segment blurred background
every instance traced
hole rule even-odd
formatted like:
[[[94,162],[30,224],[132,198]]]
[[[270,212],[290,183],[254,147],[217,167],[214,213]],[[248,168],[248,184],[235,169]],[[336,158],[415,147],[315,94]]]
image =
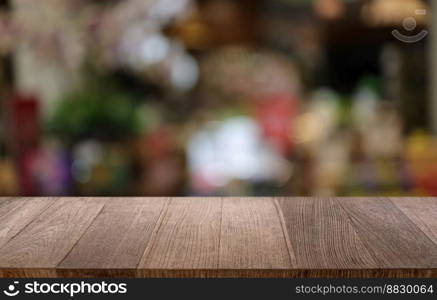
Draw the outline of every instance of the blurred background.
[[[303,196],[364,196],[381,195],[404,196],[437,196],[437,30],[433,30],[431,1],[416,0],[82,0],[0,0],[0,195],[102,195],[184,196],[189,195],[234,196],[284,195]]]

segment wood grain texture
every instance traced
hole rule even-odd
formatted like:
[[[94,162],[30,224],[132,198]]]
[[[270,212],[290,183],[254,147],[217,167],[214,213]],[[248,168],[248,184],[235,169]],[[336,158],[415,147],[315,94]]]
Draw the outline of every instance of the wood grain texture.
[[[159,225],[151,239],[138,268],[141,269],[216,269],[218,265],[219,240],[222,200],[217,198],[172,198],[170,203]]]
[[[101,270],[99,274],[103,275],[102,270],[106,269],[107,273],[122,275],[123,271],[127,273],[137,267],[159,218],[168,201],[167,199],[151,198],[115,198],[107,201],[102,211],[69,254],[61,263],[58,267],[62,273],[72,273],[74,269],[87,270],[92,269],[94,274],[97,270]],[[80,271],[80,275],[86,272]]]
[[[52,204],[54,203],[55,199],[43,198],[38,198],[34,199],[28,198],[0,198],[0,248],[16,235],[27,225]]]
[[[0,272],[0,278],[57,278],[58,276],[57,272],[56,272],[55,268],[51,267],[53,268],[2,268]]]
[[[303,269],[356,269],[360,268],[365,269],[377,268],[377,264],[372,257],[358,236],[349,220],[348,216],[336,202],[329,198],[283,198],[278,200],[279,207],[281,208],[283,216],[290,242],[296,257],[296,267]]]
[[[437,255],[436,228],[437,198],[350,198],[170,198],[0,198],[0,267],[0,277],[14,278],[21,277],[180,277],[250,278],[263,277],[288,278],[317,277],[437,277]]]
[[[144,278],[437,278],[437,269],[407,268],[385,268],[363,269],[313,269],[307,268],[305,269],[142,269],[137,273],[137,277]],[[96,277],[94,276],[84,276],[87,277]]]
[[[348,214],[356,231],[366,247],[370,252],[380,268],[408,268],[437,269],[437,245],[432,242],[403,212],[388,199],[380,198],[358,198],[342,199],[336,199]]]
[[[398,208],[408,216],[436,245],[437,243],[437,198],[392,198],[392,200]]]
[[[103,207],[105,200],[96,200],[73,198],[63,198],[58,200],[5,245],[0,250],[0,268],[29,269],[36,269],[53,268],[57,266],[61,260],[65,257],[85,231]]]
[[[271,198],[227,198],[223,200],[223,209],[220,240],[220,263],[219,265],[221,269],[286,269],[292,267],[292,262],[276,207]]]

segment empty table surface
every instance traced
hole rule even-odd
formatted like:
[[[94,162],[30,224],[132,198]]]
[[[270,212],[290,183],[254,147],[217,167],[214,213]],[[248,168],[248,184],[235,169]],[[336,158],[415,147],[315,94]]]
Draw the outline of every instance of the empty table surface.
[[[62,198],[0,198],[0,277],[437,277],[437,198],[174,198]]]

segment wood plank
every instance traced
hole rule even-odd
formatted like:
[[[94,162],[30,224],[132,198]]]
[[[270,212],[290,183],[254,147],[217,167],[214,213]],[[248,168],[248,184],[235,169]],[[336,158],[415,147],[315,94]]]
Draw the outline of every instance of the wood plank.
[[[378,198],[340,198],[336,199],[348,214],[356,231],[367,248],[371,253],[380,268],[437,268],[437,247],[403,212],[388,199]]]
[[[215,198],[172,198],[159,226],[150,241],[138,267],[141,276],[141,269],[147,273],[147,269],[216,269],[218,265],[219,239],[222,200]]]
[[[53,268],[65,257],[101,210],[104,204],[104,200],[75,198],[63,198],[57,201],[16,236],[0,249],[0,268],[10,268],[18,270],[21,269],[35,269],[36,273],[38,269]]]
[[[276,206],[271,198],[227,198],[223,200],[223,209],[220,242],[220,269],[284,269],[292,267],[292,263]]]
[[[319,198],[154,198],[112,198],[108,199],[78,198],[0,198],[0,241],[4,241],[0,251],[0,277],[135,277],[236,277],[240,278],[273,277],[437,277],[437,259],[436,226],[437,199],[425,198],[380,199],[376,198],[325,199]]]
[[[349,220],[347,215],[336,202],[329,198],[282,198],[277,200],[287,229],[287,234],[295,254],[297,267],[303,269],[355,269],[359,268],[370,269],[378,266],[358,236]]]
[[[59,276],[54,268],[2,268],[0,271],[0,278],[56,278]]]
[[[0,248],[5,245],[8,241],[16,235],[27,225],[46,209],[55,202],[55,198],[0,198]]]
[[[390,198],[395,204],[403,212],[437,245],[437,198]]]
[[[71,273],[76,269],[97,269],[93,271],[103,275],[102,269],[125,269],[125,274],[129,274],[128,270],[136,268],[143,254],[147,244],[161,214],[169,199],[161,198],[119,198],[117,199],[112,199],[106,203],[104,208],[90,227],[68,255],[57,268],[62,269],[71,269],[69,270],[60,270],[60,272],[67,273]],[[76,275],[81,276],[86,275],[86,271],[77,271]],[[124,274],[121,271],[115,272],[117,274]]]
[[[137,276],[141,278],[437,278],[437,269],[402,268],[388,268],[384,269],[380,268],[368,269],[311,269],[308,268],[304,269],[214,269],[216,270],[208,269],[143,269]],[[94,273],[92,277],[102,278],[98,273]]]

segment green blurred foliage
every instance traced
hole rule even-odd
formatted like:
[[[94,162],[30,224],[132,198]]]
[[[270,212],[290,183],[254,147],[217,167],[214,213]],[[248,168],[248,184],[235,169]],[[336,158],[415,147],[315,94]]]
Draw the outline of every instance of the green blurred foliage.
[[[65,95],[61,100],[53,116],[48,123],[49,132],[53,134],[62,140],[67,143],[74,143],[81,139],[90,138],[95,138],[103,140],[118,140],[131,137],[140,133],[140,123],[136,109],[135,99],[130,95],[113,87],[109,84],[106,88],[93,86]]]

